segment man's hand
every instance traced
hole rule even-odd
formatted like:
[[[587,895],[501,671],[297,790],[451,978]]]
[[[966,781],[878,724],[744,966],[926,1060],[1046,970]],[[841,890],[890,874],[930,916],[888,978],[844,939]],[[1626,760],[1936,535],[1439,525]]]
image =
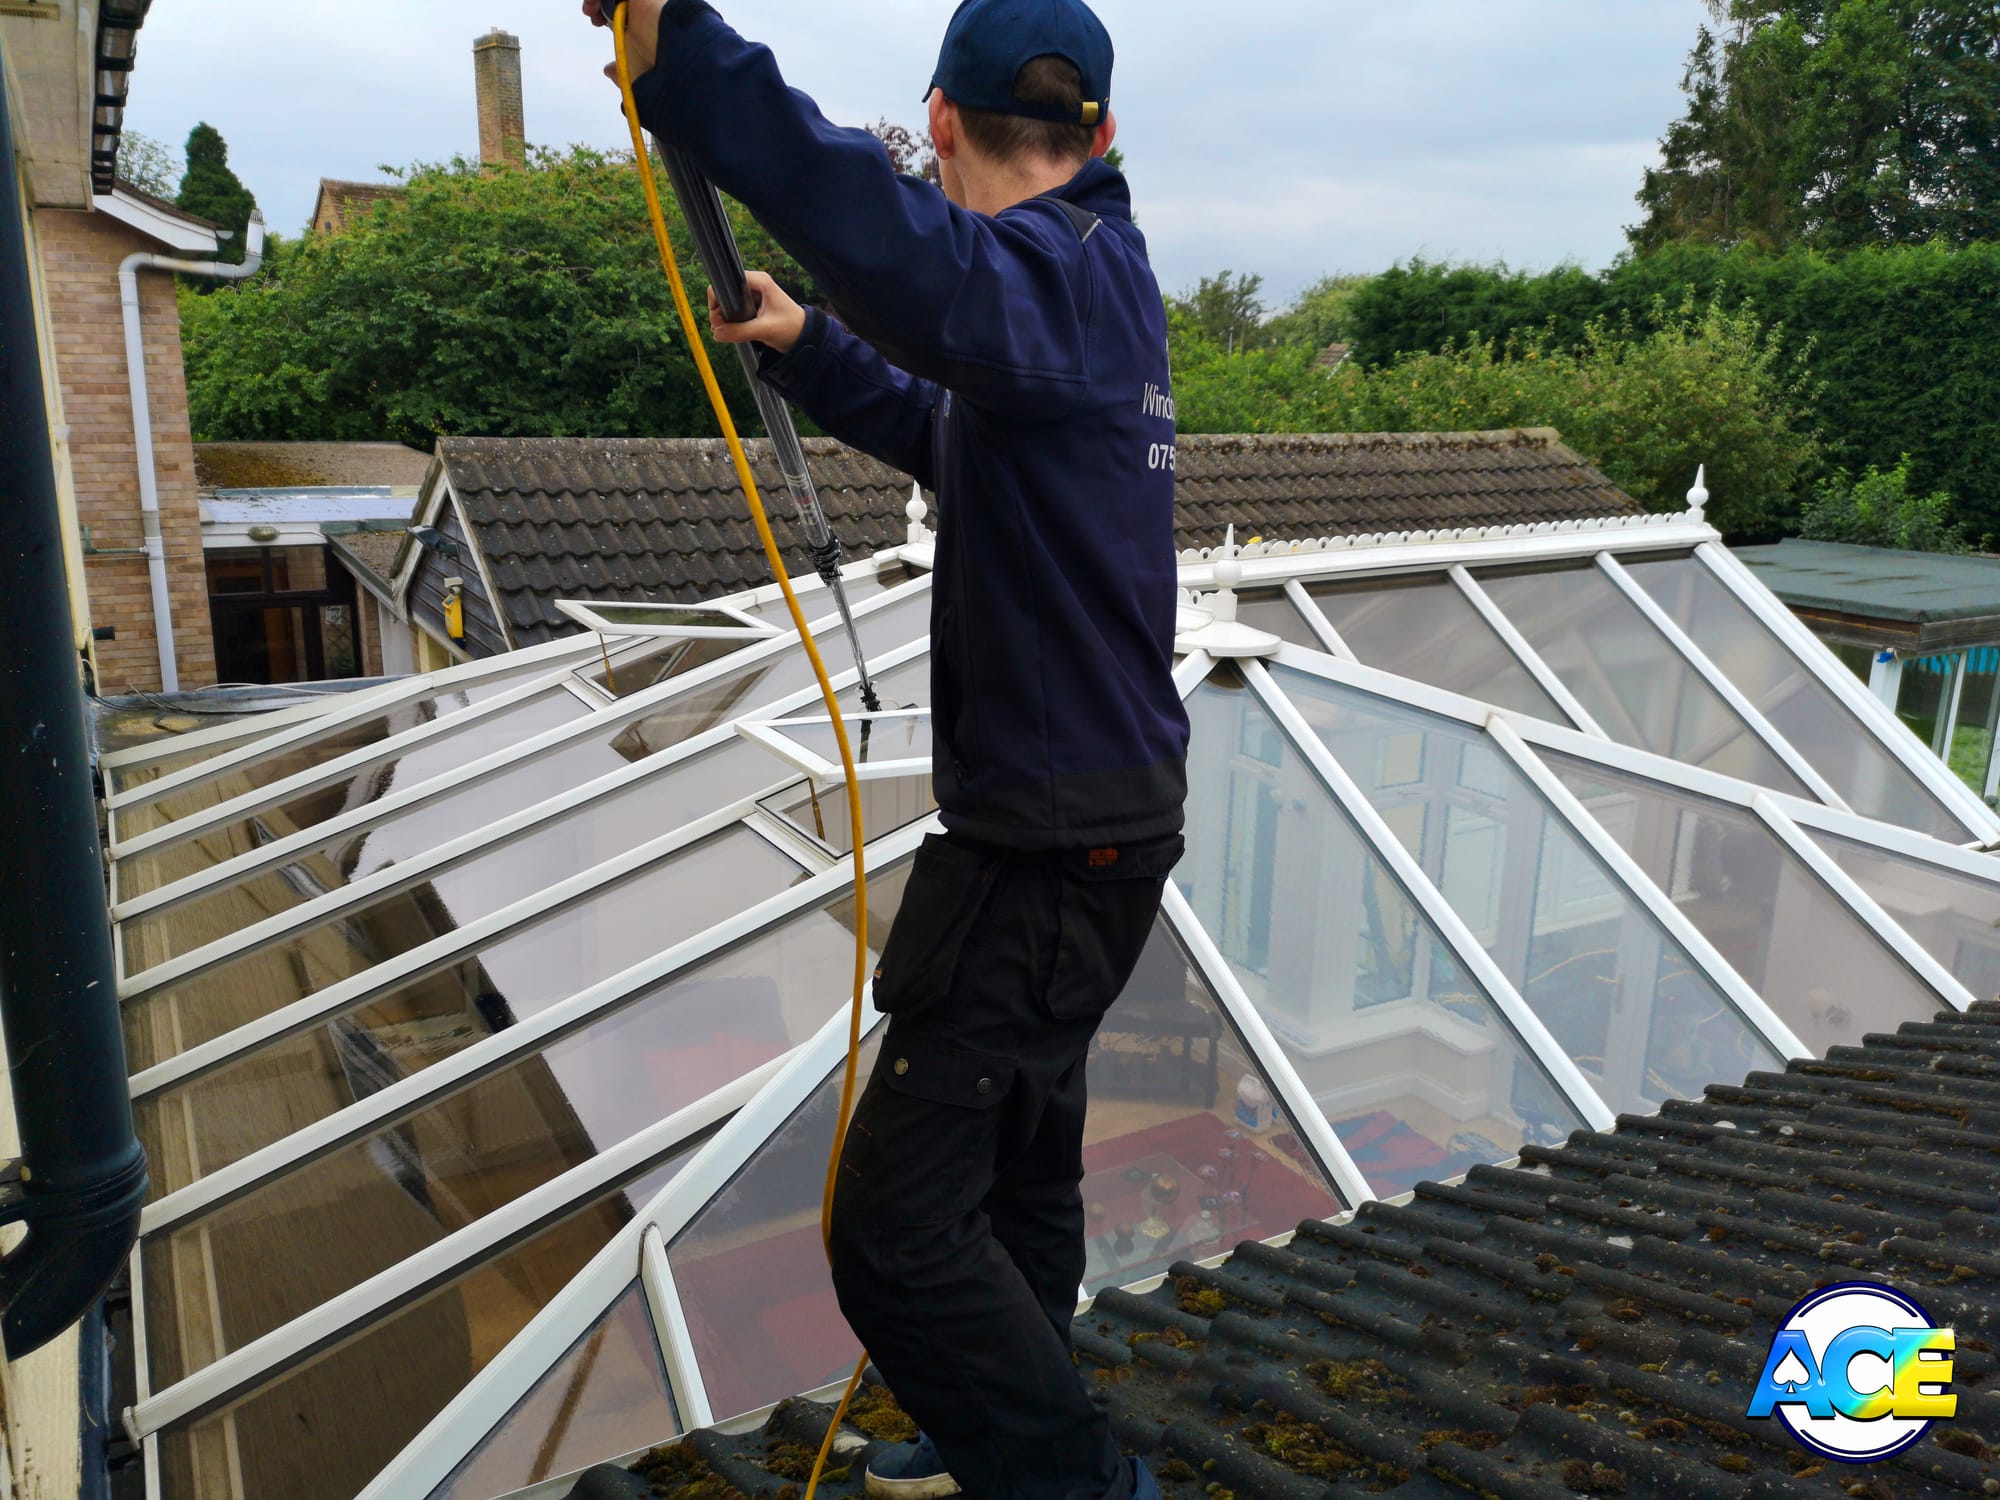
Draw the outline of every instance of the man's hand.
[[[753,342],[760,343],[780,354],[789,353],[803,333],[807,317],[805,309],[785,293],[772,277],[760,271],[749,271],[746,278],[747,289],[756,310],[748,320],[738,323],[725,322],[713,288],[708,292],[712,334],[720,342],[734,344]]]
[[[668,0],[624,0],[629,12],[627,24],[628,50],[632,76],[635,80],[651,70],[657,59],[660,16]],[[583,0],[582,10],[595,26],[609,26],[602,0]],[[617,70],[614,62],[604,68],[605,76],[617,82]]]

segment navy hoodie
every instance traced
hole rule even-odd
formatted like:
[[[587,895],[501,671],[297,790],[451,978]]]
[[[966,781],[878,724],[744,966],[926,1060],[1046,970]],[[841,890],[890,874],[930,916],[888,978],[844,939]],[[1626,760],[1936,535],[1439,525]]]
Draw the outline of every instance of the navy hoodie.
[[[810,274],[842,320],[813,310],[800,341],[782,358],[766,350],[762,376],[833,435],[914,476],[941,501],[933,612],[934,790],[946,828],[978,841],[1026,849],[1095,847],[1173,834],[1182,827],[1188,721],[1171,677],[1176,595],[1174,535],[1175,435],[1163,304],[1121,173],[1095,159],[1063,187],[989,217],[953,206],[937,188],[895,172],[883,145],[868,132],[831,126],[807,96],[786,86],[769,49],[746,42],[701,0],[674,0],[662,17],[659,63],[634,88],[643,125],[686,150],[723,192],[743,203]]]

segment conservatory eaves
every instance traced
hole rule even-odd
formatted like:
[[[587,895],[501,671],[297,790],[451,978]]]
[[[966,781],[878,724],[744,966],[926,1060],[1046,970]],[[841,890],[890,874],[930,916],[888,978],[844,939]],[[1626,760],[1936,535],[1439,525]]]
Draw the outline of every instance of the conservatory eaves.
[[[371,690],[261,733],[240,726],[107,757],[118,938],[136,1107],[158,1178],[133,1264],[138,1400],[129,1417],[161,1496],[497,1496],[821,1386],[850,1356],[812,1228],[852,937],[852,864],[819,804],[844,795],[769,752],[770,722],[820,711],[789,632],[762,641],[579,637]],[[2000,867],[1976,851],[2000,826],[1691,514],[1262,544],[1235,560],[1240,620],[1284,640],[1271,657],[1228,663],[1190,652],[1176,672],[1195,724],[1188,843],[1150,952],[1093,1053],[1091,1292],[1142,1283],[1237,1239],[1266,1240],[1666,1104],[2000,992]],[[848,569],[870,668],[894,707],[928,704],[929,578],[901,560]],[[887,930],[910,853],[936,820],[922,776],[867,782],[871,945]],[[551,1446],[488,1439],[586,1344],[603,1385]],[[1182,586],[1206,595],[1220,557],[1187,553]],[[769,588],[726,601],[782,629]],[[1161,1203],[1131,1175],[1198,1185]]]

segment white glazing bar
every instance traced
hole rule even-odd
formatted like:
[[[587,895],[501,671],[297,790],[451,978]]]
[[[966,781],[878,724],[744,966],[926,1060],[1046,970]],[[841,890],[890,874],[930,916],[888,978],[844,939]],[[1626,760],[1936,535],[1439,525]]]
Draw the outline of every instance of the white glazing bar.
[[[1745,1019],[1782,1058],[1810,1058],[1813,1054],[1668,896],[1658,888],[1623,847],[1533,751],[1507,718],[1495,713],[1486,725],[1490,739],[1541,794],[1569,829],[1607,866],[1613,879],[1648,912],[1673,942],[1685,950],[1699,971],[1735,1006]]]
[[[1415,860],[1348,773],[1258,661],[1240,663],[1253,690],[1316,772],[1374,852],[1385,863],[1467,972],[1481,986],[1554,1083],[1592,1129],[1610,1130],[1616,1117],[1532,1009],[1524,1001],[1477,938]]]
[[[1968,831],[1990,838],[2000,837],[2000,817],[1928,751],[1895,713],[1893,703],[1885,705],[1861,683],[1755,575],[1741,560],[1716,540],[1694,549],[1707,567],[1788,649],[1800,668],[1818,678],[1859,721],[1920,783],[1966,824]]]
[[[129,1313],[131,1329],[136,1400],[142,1402],[151,1395],[151,1387],[148,1325],[146,1319],[146,1281],[140,1243],[135,1242],[128,1258]]]
[[[346,695],[352,700],[243,746],[111,797],[111,805],[122,807],[143,806],[168,794],[205,782],[277,751],[295,749],[331,734],[339,728],[415,700],[444,693],[540,662],[553,674],[583,654],[576,641],[563,640],[523,651],[406,678],[379,689]]]
[[[643,1285],[667,1375],[684,1432],[713,1425],[714,1415],[685,1313],[663,1238],[656,1227],[649,1224],[644,1232],[642,1268]]]
[[[1971,1009],[1976,998],[1903,928],[1768,796],[1760,794],[1752,799],[1752,810],[1815,875],[1843,901],[1892,952],[1949,1006],[1962,1011]]]
[[[210,750],[305,721],[366,696],[391,694],[401,686],[400,680],[350,692],[318,694],[311,699],[282,708],[240,715],[219,724],[184,733],[164,733],[158,738],[101,755],[99,764],[108,771],[129,771],[143,768],[150,762],[200,750]]]
[[[1312,633],[1331,655],[1350,661],[1359,659],[1297,577],[1286,581],[1284,592],[1297,609]]]
[[[568,999],[303,1128],[152,1203],[142,1212],[141,1233],[156,1233],[243,1194],[305,1162],[369,1134],[582,1026],[586,1022],[714,955],[837,898],[852,887],[852,860],[844,859],[830,871],[803,879],[799,884]],[[937,826],[933,818],[890,834],[866,851],[870,871],[914,850],[928,828]]]
[[[777,1073],[538,1315],[527,1325],[363,1491],[357,1500],[405,1500],[431,1494],[482,1441],[501,1413],[510,1412],[643,1271],[645,1235],[655,1230],[668,1248],[693,1218],[726,1187],[764,1144],[800,1109],[846,1055],[849,1019],[845,1005],[808,1041],[795,1050]],[[863,1036],[881,1019],[864,999]]]
[[[1607,553],[1597,558],[1599,568],[1708,685],[1726,702],[1752,732],[1820,801],[1843,810],[1852,810],[1846,800],[1723,672],[1614,557]]]
[[[487,719],[517,703],[551,690],[552,679],[543,675],[487,701],[243,795],[150,832],[112,853],[121,859],[161,844],[182,842],[210,826],[230,822],[312,790],[441,735]],[[662,701],[705,687],[750,665],[771,661],[800,648],[795,631],[729,654],[688,673],[667,679],[562,725],[431,779],[403,794],[413,801],[431,800],[438,792],[503,768],[517,766],[584,736],[642,719],[657,709]],[[928,590],[928,577],[862,602],[853,611],[858,622]],[[336,818],[278,842],[324,838],[343,821]],[[815,634],[837,630],[836,618],[811,623]],[[928,632],[913,625],[913,635]]]
[[[736,738],[733,723],[717,726],[443,844],[259,922],[137,975],[123,994],[133,994],[186,978],[188,974],[346,910],[426,880],[439,870],[503,844]],[[292,861],[299,853],[353,837],[360,829],[345,818],[341,832],[326,836],[324,824],[117,905],[112,914],[115,922],[125,923]],[[871,672],[886,672],[924,654],[928,644],[918,641],[873,659]],[[406,810],[403,800],[391,796],[364,810],[370,827]],[[819,700],[816,685],[788,696],[772,711],[781,712]],[[832,678],[838,691],[859,679],[851,669]],[[781,766],[773,766],[774,783],[787,779]]]
[[[355,1335],[430,1290],[487,1261],[666,1158],[678,1146],[720,1125],[783,1069],[785,1056],[762,1066],[441,1239],[404,1260],[231,1352],[135,1406],[134,1419],[141,1432],[150,1433],[193,1420],[293,1367],[318,1350]]]
[[[158,1436],[148,1435],[141,1442],[145,1490],[145,1500],[162,1500],[162,1480],[159,1453]]]
[[[1495,632],[1515,659],[1579,730],[1598,739],[1610,738],[1581,702],[1463,564],[1448,569],[1448,576],[1464,598]]]
[[[1940,744],[1937,749],[1939,756],[1949,765],[1960,714],[1968,665],[1968,653],[1962,650],[1951,654],[1952,669],[1947,709],[1940,727]]]
[[[1205,679],[1213,667],[1213,661],[1205,652],[1197,651],[1192,653],[1174,669],[1174,679],[1177,690],[1183,700]]]
[[[580,903],[596,891],[741,823],[756,808],[756,798],[746,798],[624,854],[368,969],[185,1050],[132,1076],[130,1087],[135,1101],[189,1082],[250,1053],[446,967],[538,919]]]
[[[1168,880],[1161,908],[1198,970],[1276,1091],[1295,1129],[1307,1143],[1321,1169],[1350,1209],[1377,1196],[1341,1141],[1284,1050],[1242,988],[1226,960],[1175,883]]]

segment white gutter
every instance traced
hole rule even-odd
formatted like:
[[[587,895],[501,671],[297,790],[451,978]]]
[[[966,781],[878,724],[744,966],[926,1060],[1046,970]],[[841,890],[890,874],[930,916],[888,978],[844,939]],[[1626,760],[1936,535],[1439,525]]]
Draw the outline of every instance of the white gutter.
[[[254,212],[250,220],[244,263],[232,266],[218,261],[194,262],[148,253],[136,253],[123,259],[118,271],[144,534],[163,693],[179,692],[178,670],[161,521],[148,389],[145,368],[137,271],[144,268],[232,281],[254,276],[261,267],[266,226],[260,213]]]

